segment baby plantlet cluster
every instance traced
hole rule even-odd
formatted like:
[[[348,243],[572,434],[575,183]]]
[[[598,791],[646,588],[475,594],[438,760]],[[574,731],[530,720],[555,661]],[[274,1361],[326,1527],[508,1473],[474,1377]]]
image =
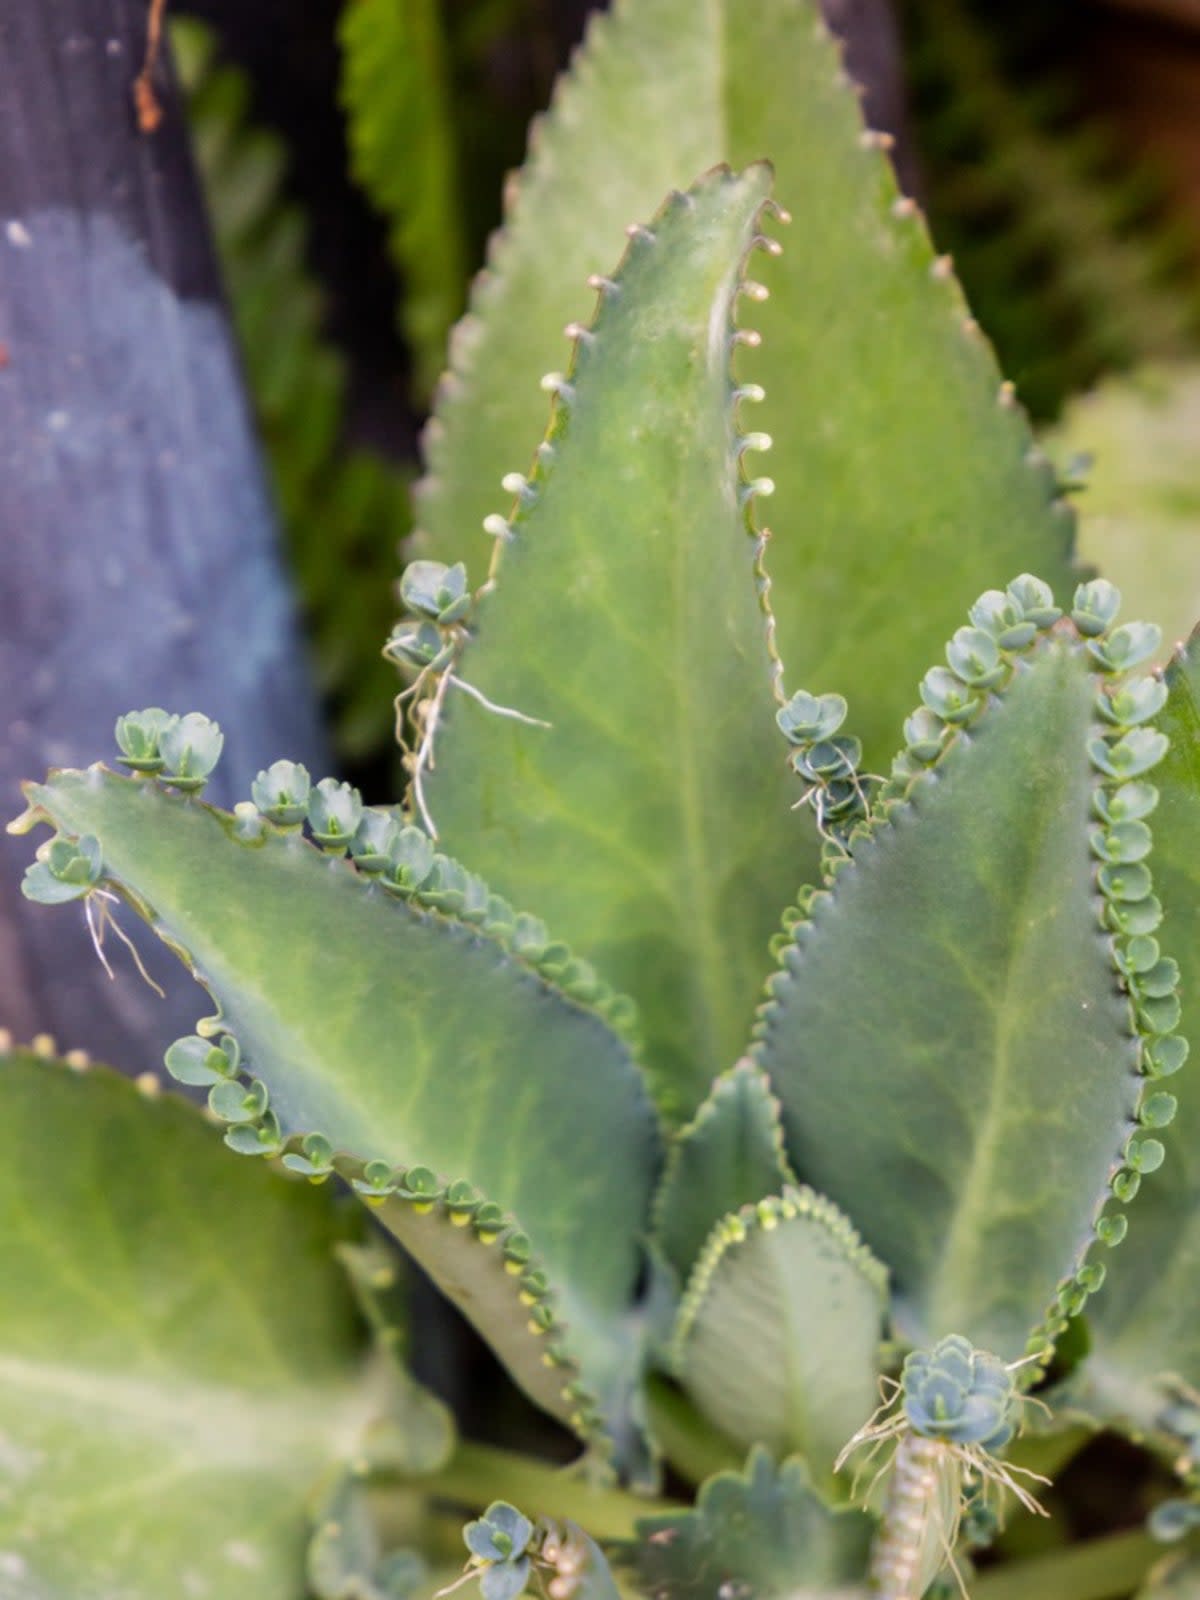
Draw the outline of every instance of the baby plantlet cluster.
[[[1200,702],[1189,660],[1157,674],[1158,628],[1120,620],[1117,590],[1070,567],[1059,505],[1019,415],[856,110],[809,4],[752,0],[738,26],[798,64],[820,116],[803,134],[805,164],[840,166],[829,232],[870,285],[885,281],[898,338],[945,368],[963,460],[925,435],[921,412],[882,415],[868,348],[851,398],[808,355],[777,367],[778,398],[748,377],[776,326],[792,354],[821,344],[821,318],[872,319],[873,302],[842,282],[815,314],[811,260],[790,280],[773,239],[772,169],[697,161],[594,288],[595,317],[568,325],[573,351],[529,472],[511,471],[533,443],[496,396],[527,372],[505,342],[532,235],[544,254],[584,202],[549,199],[557,140],[579,157],[571,119],[604,129],[613,60],[637,77],[653,44],[678,0],[626,0],[597,28],[476,309],[456,338],[421,498],[430,522],[399,585],[405,614],[383,649],[408,678],[395,703],[408,787],[398,804],[367,805],[355,787],[279,758],[228,812],[200,796],[222,752],[217,724],[152,708],[118,719],[118,762],[31,781],[15,831],[51,827],[24,882],[31,900],[81,906],[98,934],[124,901],[210,993],[216,1009],[165,1050],[165,1069],[223,1128],[196,1168],[220,1202],[227,1163],[252,1218],[274,1209],[326,1241],[316,1270],[341,1273],[316,1312],[312,1284],[256,1233],[253,1319],[297,1317],[314,1371],[312,1427],[291,1423],[291,1380],[232,1382],[251,1414],[232,1464],[204,1413],[231,1385],[205,1368],[184,1430],[219,1485],[257,1438],[291,1533],[245,1578],[195,1569],[230,1599],[443,1593],[477,1580],[485,1600],[612,1600],[617,1591],[597,1537],[651,1600],[919,1599],[938,1583],[972,1587],[971,1553],[1009,1517],[1041,1514],[1042,1473],[1020,1461],[1022,1421],[1057,1448],[1072,1421],[1130,1432],[1183,1470],[1182,1502],[1193,1504],[1200,1226],[1194,1196],[1159,1208],[1154,1182],[1190,1149],[1187,984],[1200,886]],[[574,1479],[452,1441],[445,1411],[405,1370],[397,1271],[413,1258],[488,1341],[516,1384],[580,1442]],[[846,499],[846,541],[769,538],[755,518],[771,483],[745,470],[768,436],[743,424],[747,404],[775,406],[802,437],[811,504]],[[56,1480],[39,1479],[37,1516],[15,1517],[0,1496],[0,1539],[52,1597],[85,1592],[47,1535]],[[17,1053],[0,1070],[0,1108],[34,1125],[37,1080],[87,1150],[83,1080]],[[501,483],[513,506],[478,518],[494,545],[486,582],[474,591],[448,525],[484,481]],[[112,1203],[139,1239],[128,1196],[153,1175],[131,1088],[115,1114],[137,1157],[111,1179]],[[18,1303],[0,1315],[0,1383],[33,1370],[46,1293],[28,1327]],[[1176,1318],[1157,1313],[1137,1240],[1140,1208],[1170,1242]],[[434,1555],[445,1501],[468,1508],[466,1572],[431,1574],[404,1542]],[[311,1545],[296,1536],[291,1446],[306,1463],[329,1444]],[[818,403],[849,428],[881,491],[821,453]],[[142,1478],[171,1467],[173,1412],[141,1369],[153,1413]],[[904,522],[878,583],[864,576],[853,501],[869,527]],[[757,146],[759,114],[734,98],[720,109],[730,151]],[[43,1451],[50,1427],[34,1405],[18,1413],[14,1450]],[[223,1501],[177,1530],[208,1559]],[[1030,1561],[1029,1600],[1086,1600]],[[701,1488],[692,1509],[656,1504],[666,1469]],[[122,1582],[132,1600],[165,1592],[153,1563]],[[912,456],[949,461],[924,498]],[[21,1170],[9,1180],[30,1207],[42,1176]],[[180,1107],[179,1148],[209,1134]],[[747,301],[764,315],[764,340],[740,321]],[[795,155],[780,111],[781,176]]]
[[[962,1583],[955,1564],[954,1551],[964,1515],[997,1490],[1010,1493],[1027,1511],[1045,1514],[1022,1479],[1038,1475],[1005,1466],[997,1457],[1015,1435],[1021,1401],[1011,1368],[957,1335],[949,1335],[930,1350],[909,1353],[892,1399],[848,1442],[838,1462],[842,1465],[865,1447],[862,1471],[882,1448],[891,1451],[875,1478],[887,1478],[887,1499],[882,1532],[873,1551],[870,1573],[876,1589],[887,1600],[920,1600],[933,1580],[948,1564]]]

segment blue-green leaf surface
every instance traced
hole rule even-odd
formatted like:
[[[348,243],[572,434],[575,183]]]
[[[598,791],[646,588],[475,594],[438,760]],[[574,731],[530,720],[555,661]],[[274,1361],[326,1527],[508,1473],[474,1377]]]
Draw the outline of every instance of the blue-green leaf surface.
[[[1052,1302],[1075,1304],[1070,1285],[1094,1236],[1095,1219],[1121,1166],[1139,1105],[1139,1049],[1130,1002],[1119,986],[1098,887],[1148,906],[1146,868],[1107,868],[1092,855],[1099,758],[1107,759],[1096,708],[1100,682],[1088,645],[1064,624],[1007,663],[998,652],[999,686],[977,692],[978,710],[928,772],[906,759],[881,816],[799,923],[764,1011],[757,1054],[783,1104],[789,1147],[799,1176],[830,1195],[893,1272],[899,1331],[920,1344],[957,1332],[1008,1360],[1020,1358]],[[927,678],[931,700],[945,692],[947,673]],[[1098,1287],[1099,1266],[1079,1280]]]
[[[668,201],[649,228],[636,232],[591,330],[582,334],[539,461],[457,671],[494,702],[551,724],[537,728],[497,716],[460,693],[449,698],[427,797],[436,825],[497,889],[537,914],[638,1003],[659,1102],[673,1116],[692,1111],[744,1042],[779,909],[781,875],[795,874],[803,838],[774,727],[772,677],[747,516],[731,374],[734,302],[768,194],[770,171],[760,164],[737,176],[719,169]]]
[[[762,1600],[794,1600],[857,1593],[865,1570],[871,1522],[862,1512],[827,1509],[812,1489],[804,1463],[793,1459],[776,1466],[765,1449],[754,1450],[743,1472],[720,1472],[702,1486],[694,1510],[646,1518],[639,1524],[636,1563],[639,1590],[665,1600],[729,1600],[730,1594],[750,1593]]]
[[[28,790],[34,817],[99,838],[107,882],[122,890],[219,998],[222,1026],[238,1039],[246,1069],[260,1084],[247,1115],[253,1125],[265,1094],[285,1137],[321,1133],[333,1150],[350,1157],[368,1196],[387,1201],[382,1216],[430,1267],[471,1316],[502,1290],[511,1311],[503,1323],[480,1319],[540,1402],[570,1417],[563,1376],[544,1362],[537,1318],[570,1324],[572,1350],[601,1386],[620,1357],[618,1327],[632,1296],[657,1157],[658,1128],[629,1048],[595,1009],[569,997],[510,947],[471,922],[391,896],[344,859],[324,857],[301,837],[280,834],[255,815],[235,817],[96,767],[86,772],[60,772]],[[549,1276],[521,1306],[522,1267],[482,1239],[503,1240],[514,1224],[526,1233],[525,1263]],[[411,1164],[430,1169],[408,1201],[387,1174]],[[473,1223],[478,1200],[490,1201],[504,1218],[485,1230]],[[477,1191],[456,1216],[449,1180],[465,1181]],[[237,1116],[238,1085],[216,1084],[225,1116]],[[483,892],[478,921],[514,916]],[[228,1135],[254,1149],[254,1125]],[[383,1163],[383,1182],[373,1189],[375,1161]]]
[[[1071,517],[956,283],[949,259],[937,257],[915,204],[900,198],[882,140],[864,130],[858,98],[814,0],[619,0],[593,21],[585,44],[531,141],[529,161],[512,189],[507,219],[452,345],[451,365],[426,442],[430,476],[417,504],[427,552],[445,561],[484,559],[480,521],[505,506],[499,479],[526,464],[545,417],[537,380],[563,363],[562,324],[588,316],[587,276],[610,271],[619,230],[648,218],[664,193],[721,160],[739,166],[766,155],[777,167],[777,198],[795,218],[781,257],[753,268],[771,298],[752,310],[764,344],[746,371],[767,393],[751,424],[773,436],[770,568],[783,657],[794,683],[849,695],[870,768],[884,765],[933,639],[948,633],[979,590],[1025,567],[1069,592]]]
[[[816,1486],[828,1493],[833,1481],[833,1464],[845,1444],[875,1409],[888,1275],[835,1206],[810,1190],[791,1189],[743,1208],[716,1224],[690,1278],[670,1344],[671,1365],[700,1410],[736,1445],[765,1444],[777,1458],[799,1453],[806,1461]]]

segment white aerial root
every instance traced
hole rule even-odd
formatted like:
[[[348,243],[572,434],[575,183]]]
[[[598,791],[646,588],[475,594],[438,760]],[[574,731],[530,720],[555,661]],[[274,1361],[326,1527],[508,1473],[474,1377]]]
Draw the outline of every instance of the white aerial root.
[[[96,954],[110,979],[115,979],[115,974],[103,948],[104,933],[109,927],[130,952],[138,972],[142,978],[161,998],[165,998],[165,992],[149,974],[135,945],[116,920],[108,906],[118,903],[118,897],[110,891],[94,888],[84,900],[85,918]],[[98,901],[98,916],[94,915]]]
[[[429,836],[435,841],[439,836],[424,794],[423,780],[425,773],[435,771],[434,743],[449,687],[457,687],[477,702],[490,714],[528,726],[550,729],[552,723],[530,716],[514,708],[502,706],[492,701],[475,687],[447,669],[440,674],[434,694],[414,708],[414,719],[421,722],[421,737],[412,760],[412,793],[419,814]],[[409,688],[396,698],[397,716],[400,722],[402,704],[422,687],[430,669],[426,668]]]

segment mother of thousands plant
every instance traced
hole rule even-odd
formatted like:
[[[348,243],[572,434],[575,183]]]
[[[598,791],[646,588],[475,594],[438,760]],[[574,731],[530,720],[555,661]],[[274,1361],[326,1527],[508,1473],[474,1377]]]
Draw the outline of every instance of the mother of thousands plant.
[[[1196,1021],[1179,980],[1200,961],[1200,726],[1194,658],[1147,675],[1158,628],[1119,620],[1117,591],[1072,569],[1069,513],[912,203],[902,197],[807,0],[627,0],[598,22],[544,124],[441,385],[416,549],[387,653],[409,676],[398,703],[411,783],[401,806],[368,807],[351,787],[277,760],[229,814],[200,800],[222,740],[207,718],[145,709],[117,722],[121,775],[100,765],[31,782],[18,830],[51,825],[25,883],[31,899],[81,903],[99,942],[119,900],[144,919],[210,993],[217,1011],[165,1052],[174,1079],[204,1089],[227,1146],[181,1101],[13,1048],[2,1070],[4,1270],[0,1291],[0,1596],[280,1598],[428,1594],[462,1562],[442,1508],[469,1508],[467,1573],[491,1600],[615,1593],[603,1544],[624,1587],[663,1600],[865,1595],[914,1600],[934,1589],[1079,1600],[1187,1582],[1200,1416],[1200,1099],[1183,1070]],[[401,1254],[412,1256],[472,1321],[528,1396],[580,1440],[574,1474],[454,1439],[447,1411],[406,1372]],[[971,1573],[1001,1522],[1053,1508],[1052,1474],[1099,1428],[1128,1432],[1179,1474],[1153,1528],[1185,1537],[1160,1578],[1161,1547],[1140,1530]],[[590,268],[669,190],[581,321],[530,471],[511,472],[537,433],[538,375]],[[769,544],[747,458],[771,444],[750,413],[777,420],[781,519]],[[700,1490],[693,1509],[657,1501],[665,1467]],[[766,152],[798,238],[780,251]],[[481,519],[495,544],[482,583],[468,580]]]

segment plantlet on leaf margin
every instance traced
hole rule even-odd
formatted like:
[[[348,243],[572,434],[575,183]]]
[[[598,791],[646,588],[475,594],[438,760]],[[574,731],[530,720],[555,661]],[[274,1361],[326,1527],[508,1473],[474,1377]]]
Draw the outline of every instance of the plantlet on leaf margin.
[[[406,566],[399,583],[400,600],[413,617],[396,624],[382,654],[402,669],[417,671],[414,681],[395,698],[396,734],[411,781],[411,799],[431,839],[439,836],[426,801],[423,784],[424,774],[434,769],[434,742],[448,691],[453,685],[466,693],[491,714],[535,727],[549,728],[549,722],[497,704],[454,671],[468,637],[466,625],[477,597],[469,592],[466,565],[417,560]],[[420,732],[415,750],[409,746],[406,736],[405,704],[412,701],[409,715]]]
[[[965,1596],[966,1590],[953,1553],[972,1490],[987,1506],[988,1490],[1009,1491],[1028,1512],[1047,1514],[1020,1478],[1047,1483],[1039,1474],[1003,1464],[996,1455],[1018,1431],[1020,1405],[1037,1403],[1019,1395],[1012,1375],[1019,1363],[1007,1364],[952,1334],[929,1350],[913,1352],[906,1358],[899,1383],[881,1380],[889,1394],[884,1404],[849,1441],[836,1462],[840,1470],[859,1449],[868,1449],[859,1471],[866,1467],[881,1449],[891,1449],[864,1499],[883,1477],[888,1483],[881,1530],[873,1549],[870,1576],[882,1600],[920,1600],[937,1574],[949,1566]]]
[[[481,1517],[464,1525],[463,1540],[471,1554],[462,1577],[437,1592],[437,1600],[478,1577],[483,1600],[513,1600],[524,1591],[532,1575],[547,1600],[572,1600],[578,1593],[582,1600],[619,1600],[606,1560],[596,1543],[579,1527],[571,1521],[562,1526],[547,1520],[532,1521],[509,1503],[500,1501],[490,1504]]]

